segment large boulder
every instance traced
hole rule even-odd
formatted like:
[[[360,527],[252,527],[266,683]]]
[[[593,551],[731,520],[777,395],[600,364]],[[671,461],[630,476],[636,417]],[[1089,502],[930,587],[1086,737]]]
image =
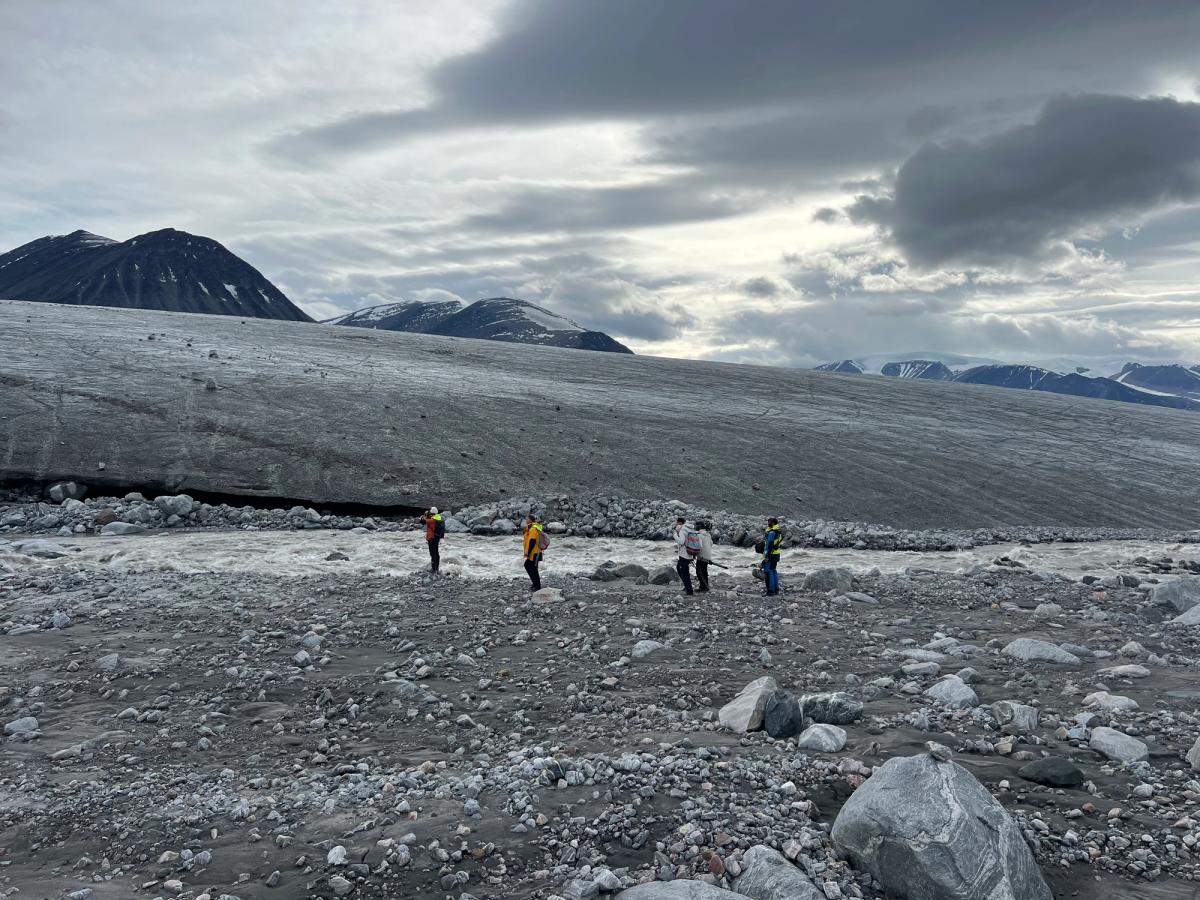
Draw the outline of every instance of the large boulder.
[[[891,758],[851,795],[834,822],[832,836],[835,846],[859,868],[870,872],[889,896],[914,900],[1051,900],[1052,896],[1016,824],[999,804],[966,769],[950,761],[939,761],[930,755]]]
[[[1083,772],[1066,758],[1050,756],[1035,760],[1021,767],[1017,773],[1021,778],[1040,784],[1056,788],[1074,788],[1082,784],[1084,780]]]
[[[69,551],[60,544],[45,539],[31,539],[12,542],[11,546],[14,551],[25,555],[38,558],[51,559],[67,556]]]
[[[1200,770],[1200,738],[1197,738],[1193,745],[1186,755],[1186,759],[1193,770]]]
[[[184,517],[191,513],[195,505],[193,498],[185,494],[177,495],[164,495],[156,497],[154,502],[165,518],[174,515]]]
[[[1200,577],[1184,575],[1174,580],[1166,583],[1153,586],[1150,591],[1150,599],[1154,604],[1172,609],[1177,613],[1185,613],[1200,604]]]
[[[1038,709],[1034,707],[1009,701],[999,701],[992,704],[991,711],[998,725],[1010,733],[1020,734],[1032,732],[1037,729],[1040,715]]]
[[[853,586],[853,577],[850,569],[842,567],[819,569],[806,575],[802,583],[802,589],[809,591],[824,593],[830,591],[836,591],[843,594],[851,591]]]
[[[804,715],[801,705],[794,695],[784,690],[776,690],[767,699],[764,709],[764,730],[774,739],[786,739],[798,735],[804,728]]]
[[[851,724],[862,717],[864,708],[863,703],[843,692],[828,692],[802,696],[800,702],[804,717],[816,723],[840,725]]]
[[[1106,727],[1099,727],[1092,730],[1089,743],[1089,748],[1111,760],[1124,763],[1148,760],[1149,752],[1147,745],[1138,739],[1112,728]]]
[[[87,487],[74,481],[61,481],[50,485],[45,492],[46,498],[53,502],[61,504],[68,500],[80,500],[87,494]]]
[[[1200,604],[1191,608],[1170,620],[1170,624],[1186,626],[1191,626],[1200,625]]]
[[[103,526],[100,531],[100,535],[111,536],[117,536],[136,535],[145,533],[148,529],[142,525],[119,521],[114,521]]]
[[[678,580],[678,576],[674,568],[670,566],[659,566],[648,574],[648,583],[652,585],[669,585],[673,581]]]
[[[846,732],[838,726],[820,723],[809,725],[799,736],[796,743],[797,749],[828,753],[835,753],[844,749],[847,739]]]
[[[1024,661],[1041,661],[1067,665],[1077,665],[1081,662],[1078,657],[1049,642],[1030,638],[1019,638],[1006,645],[1001,652],[1005,655]]]
[[[924,691],[923,694],[941,705],[954,709],[966,709],[978,705],[979,701],[975,691],[956,675],[948,675]]]
[[[675,881],[657,882],[639,885],[616,894],[617,900],[749,900],[746,895],[727,891],[704,882],[693,880],[673,880]]]
[[[719,722],[724,727],[738,733],[745,733],[762,728],[766,704],[771,695],[779,689],[776,682],[771,676],[765,676],[748,683],[734,699],[721,708],[718,715]]]
[[[756,900],[825,900],[825,893],[817,889],[802,869],[794,865],[777,851],[764,845],[757,845],[746,851],[742,860],[742,874],[735,880],[733,887],[738,893]]]

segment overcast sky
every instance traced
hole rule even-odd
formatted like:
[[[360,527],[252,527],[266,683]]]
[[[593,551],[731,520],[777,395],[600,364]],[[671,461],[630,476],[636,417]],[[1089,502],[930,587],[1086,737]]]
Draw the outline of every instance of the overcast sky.
[[[816,3],[799,0],[441,0],[434,2],[278,0],[5,0],[0,55],[0,250],[79,227],[118,239],[168,226],[213,237],[246,259],[315,317],[407,298],[514,296],[533,300],[648,353],[793,365],[878,353],[936,350],[1007,359],[1200,360],[1200,3],[1116,0],[980,3],[887,0]]]

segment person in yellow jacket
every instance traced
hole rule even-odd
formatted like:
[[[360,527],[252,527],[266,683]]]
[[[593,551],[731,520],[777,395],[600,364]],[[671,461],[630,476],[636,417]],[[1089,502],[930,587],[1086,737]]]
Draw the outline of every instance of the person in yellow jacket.
[[[523,543],[524,567],[531,580],[531,591],[535,592],[541,589],[540,575],[538,568],[543,552],[543,528],[535,515],[529,514],[523,522]]]

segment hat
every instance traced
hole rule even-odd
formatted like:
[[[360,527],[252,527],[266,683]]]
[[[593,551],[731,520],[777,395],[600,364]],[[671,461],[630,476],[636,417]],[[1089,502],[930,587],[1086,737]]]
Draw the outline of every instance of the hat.
[[[438,514],[438,508],[436,507],[430,507],[429,512],[429,514],[434,514],[434,515]]]

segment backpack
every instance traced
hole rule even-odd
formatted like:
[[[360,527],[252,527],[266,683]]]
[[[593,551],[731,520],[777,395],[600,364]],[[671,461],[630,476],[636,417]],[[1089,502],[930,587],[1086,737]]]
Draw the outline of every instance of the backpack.
[[[435,539],[441,540],[445,535],[445,520],[440,518],[435,521],[435,529],[434,533]]]
[[[700,556],[703,548],[703,541],[700,533],[694,530],[689,530],[684,539],[684,548],[689,556],[694,557]]]
[[[549,537],[544,530],[539,530],[538,535],[538,545],[539,551],[544,551],[550,547],[550,541]]]

